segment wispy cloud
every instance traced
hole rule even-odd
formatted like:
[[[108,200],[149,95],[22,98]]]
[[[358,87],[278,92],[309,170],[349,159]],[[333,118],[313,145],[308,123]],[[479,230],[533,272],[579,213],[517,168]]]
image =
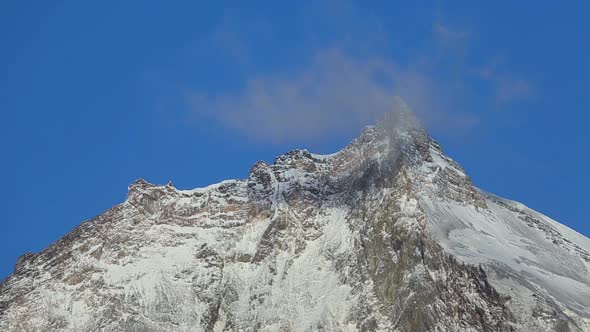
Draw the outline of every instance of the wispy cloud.
[[[372,123],[384,113],[391,111],[395,104],[396,98],[401,97],[430,129],[455,133],[478,125],[481,120],[478,113],[462,107],[462,100],[470,99],[466,81],[474,78],[492,83],[496,104],[506,104],[526,99],[532,91],[531,84],[523,79],[518,79],[506,74],[500,75],[497,65],[482,71],[473,68],[465,61],[472,32],[465,29],[457,29],[439,22],[433,24],[431,39],[433,43],[428,52],[409,61],[399,61],[381,50],[386,49],[391,38],[374,17],[368,22],[358,22],[350,3],[346,2],[343,10],[325,18],[341,23],[343,33],[335,36],[330,47],[317,47],[318,41],[312,37],[310,43],[315,49],[309,61],[297,65],[298,70],[290,70],[252,73],[245,79],[242,89],[211,94],[195,90],[187,96],[191,107],[198,115],[212,118],[225,126],[257,139],[274,142],[294,141],[299,142],[328,137],[345,131],[356,130],[363,125]],[[237,57],[246,54],[249,58],[251,49],[240,37],[238,33],[232,32],[227,22],[215,31],[215,39]],[[359,36],[358,31],[371,38]],[[352,30],[345,28],[354,25]]]
[[[391,109],[394,95],[391,87],[396,84],[391,66],[378,60],[356,61],[337,50],[324,50],[318,52],[307,68],[292,74],[257,76],[248,80],[243,90],[236,94],[227,94],[216,96],[192,95],[191,100],[195,110],[200,113],[212,116],[226,126],[236,129],[256,138],[282,141],[292,139],[299,140],[325,136],[341,130],[348,130],[360,123],[372,123],[375,117]]]
[[[515,102],[525,100],[530,98],[532,94],[533,89],[531,83],[523,79],[513,78],[498,78],[496,82],[496,101],[503,104]]]
[[[202,115],[207,115],[214,118],[227,127],[238,130],[254,138],[278,142],[294,140],[299,141],[329,136],[339,132],[356,129],[361,125],[373,123],[383,114],[392,111],[399,96],[408,103],[422,120],[433,125],[444,126],[467,127],[474,125],[477,121],[475,117],[459,112],[452,113],[447,111],[442,103],[435,105],[438,98],[431,79],[417,71],[399,67],[395,63],[380,58],[356,59],[337,49],[320,50],[305,69],[291,74],[259,76],[249,79],[241,92],[213,96],[197,93],[190,95],[190,101],[195,111]]]
[[[518,102],[526,101],[534,96],[534,87],[531,81],[525,79],[514,74],[502,72],[498,69],[500,61],[496,59],[493,64],[479,71],[480,77],[484,80],[490,82],[494,91],[495,100],[496,104],[500,106]]]
[[[450,47],[459,48],[461,49],[465,47],[467,42],[470,35],[468,31],[464,30],[456,29],[451,28],[451,27],[440,22],[435,22],[433,25],[433,32],[438,44],[446,48]]]

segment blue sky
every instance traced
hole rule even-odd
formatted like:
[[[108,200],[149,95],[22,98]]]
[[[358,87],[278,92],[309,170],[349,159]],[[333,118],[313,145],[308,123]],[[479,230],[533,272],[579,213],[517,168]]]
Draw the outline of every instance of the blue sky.
[[[229,178],[243,178],[256,160],[272,161],[276,155],[298,146],[326,154],[342,147],[389,105],[391,98],[400,95],[412,107],[450,155],[462,164],[479,188],[520,201],[589,236],[587,201],[590,186],[588,144],[590,53],[587,3],[580,1],[560,5],[533,1],[474,3],[470,1],[401,3],[390,1],[358,2],[333,0],[281,4],[271,1],[209,3],[194,1],[116,1],[92,2],[70,1],[4,2],[0,6],[0,145],[3,186],[1,193],[0,278],[9,274],[19,254],[42,249],[82,222],[123,201],[129,184],[139,177],[158,184],[172,180],[178,188],[194,188]]]

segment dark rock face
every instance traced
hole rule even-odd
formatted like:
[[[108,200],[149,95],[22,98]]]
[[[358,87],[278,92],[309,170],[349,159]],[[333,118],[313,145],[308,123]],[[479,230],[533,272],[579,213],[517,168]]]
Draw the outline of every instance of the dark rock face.
[[[367,129],[342,151],[325,157],[302,150],[294,150],[276,158],[272,165],[257,161],[246,180],[231,180],[200,189],[181,191],[170,185],[156,186],[139,179],[130,186],[127,201],[84,223],[40,253],[22,255],[12,275],[0,284],[0,331],[460,331],[590,331],[590,296],[587,257],[590,241],[556,223],[517,204],[485,194],[473,186],[469,178],[409,116],[399,116]],[[577,294],[571,293],[566,283],[554,282],[561,277],[576,284]],[[513,257],[503,254],[502,247],[512,246]],[[555,278],[543,279],[552,272]]]

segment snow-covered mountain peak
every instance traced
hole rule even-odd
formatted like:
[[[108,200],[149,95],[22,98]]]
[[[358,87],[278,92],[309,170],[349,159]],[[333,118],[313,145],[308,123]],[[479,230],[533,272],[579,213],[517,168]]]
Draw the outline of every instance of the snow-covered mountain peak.
[[[141,179],[130,185],[126,201],[84,223],[40,253],[23,255],[11,276],[0,284],[0,331],[480,331],[590,331],[590,240],[570,229],[520,204],[494,196],[476,188],[460,165],[450,159],[402,104],[375,126],[366,127],[358,137],[340,151],[329,155],[320,155],[296,149],[277,157],[272,164],[260,161],[253,165],[246,179],[229,180],[192,190],[180,190],[171,185],[155,185]]]

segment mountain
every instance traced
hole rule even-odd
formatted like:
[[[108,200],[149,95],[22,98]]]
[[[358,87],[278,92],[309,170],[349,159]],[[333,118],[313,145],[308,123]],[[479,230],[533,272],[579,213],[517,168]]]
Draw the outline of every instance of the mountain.
[[[378,125],[365,128],[361,135],[339,152],[329,155],[319,155],[298,149],[277,157],[272,165],[260,161],[251,167],[248,179],[230,180],[195,190],[177,190],[172,184],[157,186],[140,179],[130,186],[126,201],[84,223],[38,254],[25,254],[17,261],[14,273],[0,284],[0,331],[590,331],[590,239],[521,204],[489,194],[475,187],[462,168],[447,156],[408,111],[388,114]]]

